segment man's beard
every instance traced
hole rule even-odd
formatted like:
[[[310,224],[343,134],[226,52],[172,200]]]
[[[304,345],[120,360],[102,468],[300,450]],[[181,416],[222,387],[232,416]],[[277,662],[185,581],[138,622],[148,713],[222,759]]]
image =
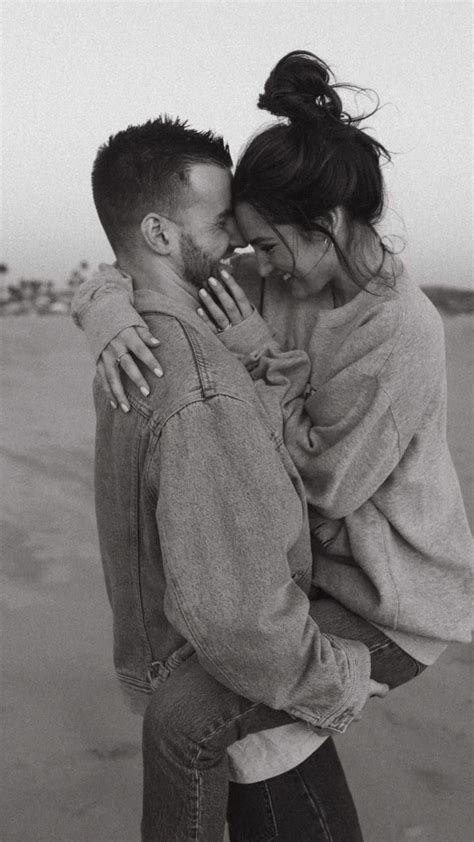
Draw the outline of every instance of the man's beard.
[[[198,289],[208,285],[207,283],[210,276],[216,276],[219,264],[215,259],[210,256],[207,252],[196,245],[191,235],[185,233],[181,233],[180,239],[183,279]]]

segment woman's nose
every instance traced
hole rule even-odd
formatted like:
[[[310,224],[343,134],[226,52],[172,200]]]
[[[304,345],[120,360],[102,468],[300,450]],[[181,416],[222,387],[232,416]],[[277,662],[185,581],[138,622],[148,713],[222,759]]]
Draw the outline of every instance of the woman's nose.
[[[272,272],[273,268],[267,256],[261,252],[259,254],[257,251],[256,255],[258,270],[260,277],[264,278],[268,276]]]

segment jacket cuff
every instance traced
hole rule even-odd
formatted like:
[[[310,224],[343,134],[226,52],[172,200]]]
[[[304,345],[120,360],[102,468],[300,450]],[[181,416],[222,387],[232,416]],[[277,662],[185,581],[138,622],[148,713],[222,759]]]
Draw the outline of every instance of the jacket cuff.
[[[339,638],[324,632],[324,637],[330,641],[334,649],[344,653],[346,664],[345,683],[346,691],[341,701],[329,711],[319,711],[313,707],[309,710],[294,709],[288,711],[290,715],[305,721],[319,732],[323,730],[329,733],[344,733],[353,720],[362,710],[367,700],[371,673],[371,659],[369,649],[361,642]]]
[[[249,316],[237,325],[233,325],[227,328],[219,334],[219,338],[229,351],[242,357],[247,357],[254,353],[261,351],[266,346],[275,340],[267,324],[255,308]]]
[[[339,638],[325,633],[325,637],[331,641],[332,645],[343,649],[347,657],[348,671],[348,690],[338,709],[321,717],[318,727],[325,728],[338,733],[344,733],[355,717],[360,713],[367,701],[371,671],[371,659],[369,650],[366,645],[361,642]]]

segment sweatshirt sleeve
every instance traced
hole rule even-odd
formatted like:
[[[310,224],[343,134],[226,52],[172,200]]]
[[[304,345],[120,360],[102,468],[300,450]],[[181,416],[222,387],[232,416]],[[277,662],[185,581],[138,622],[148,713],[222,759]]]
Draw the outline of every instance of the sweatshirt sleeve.
[[[293,407],[293,412],[304,413],[304,396],[308,393],[311,371],[311,364],[308,354],[302,350],[283,351],[267,323],[255,308],[251,315],[237,325],[228,328],[219,334],[219,338],[228,350],[235,354],[245,366],[255,383],[261,400],[276,429],[282,432],[289,407]]]
[[[336,519],[347,516],[369,499],[392,472],[400,460],[402,453],[399,430],[393,412],[393,400],[397,401],[397,396],[387,390],[382,372],[399,338],[399,305],[393,307],[381,305],[356,327],[332,362],[331,371],[326,382],[314,389],[310,387],[311,363],[307,354],[299,350],[282,352],[262,319],[253,326],[249,323],[253,316],[234,328],[224,331],[221,337],[229,349],[238,353],[254,380],[257,392],[273,422],[282,424],[285,443],[304,483],[308,501],[319,509],[325,517]],[[420,404],[420,389],[415,398],[408,404],[413,407]]]
[[[131,277],[122,272],[114,266],[106,264],[100,264],[99,269],[90,280],[84,281],[77,290],[73,298],[71,308],[71,315],[75,324],[85,332],[95,360],[99,358],[104,349],[113,338],[122,330],[128,327],[137,326],[146,327],[146,324],[133,307],[133,289]]]
[[[147,475],[158,498],[156,515],[167,583],[165,610],[171,624],[193,645],[204,668],[218,680],[238,694],[307,721],[314,725],[343,732],[367,696],[371,656],[362,644],[322,634],[310,615],[308,597],[292,579],[288,557],[304,533],[304,563],[311,563],[304,504],[282,464],[278,452],[253,409],[243,401],[221,395],[207,401],[190,404],[166,422]]]

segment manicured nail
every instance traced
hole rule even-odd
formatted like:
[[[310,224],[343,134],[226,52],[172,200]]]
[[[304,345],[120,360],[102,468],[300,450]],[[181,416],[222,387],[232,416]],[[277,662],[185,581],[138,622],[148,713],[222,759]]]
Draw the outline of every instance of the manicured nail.
[[[204,310],[203,312],[202,308],[197,308],[197,312],[202,318],[204,315]]]
[[[231,276],[230,275],[225,269],[220,269],[222,277],[226,280],[230,279]]]
[[[124,403],[121,403],[120,405],[122,410],[126,413],[128,413],[130,408],[129,406]]]
[[[117,405],[114,401],[110,400],[110,404],[113,409],[115,410],[117,409]]]
[[[213,277],[210,277],[209,280],[210,285],[216,287],[218,284],[217,280]]]
[[[160,341],[154,337],[151,337],[150,341],[152,345],[156,346],[160,344]]]
[[[207,297],[208,294],[205,289],[201,289],[200,288],[199,293],[202,297]]]
[[[142,386],[140,388],[141,393],[145,396],[148,396],[150,393],[150,391],[148,387]]]
[[[163,372],[160,368],[157,368],[153,369],[154,373],[157,377],[161,377],[163,376]]]

